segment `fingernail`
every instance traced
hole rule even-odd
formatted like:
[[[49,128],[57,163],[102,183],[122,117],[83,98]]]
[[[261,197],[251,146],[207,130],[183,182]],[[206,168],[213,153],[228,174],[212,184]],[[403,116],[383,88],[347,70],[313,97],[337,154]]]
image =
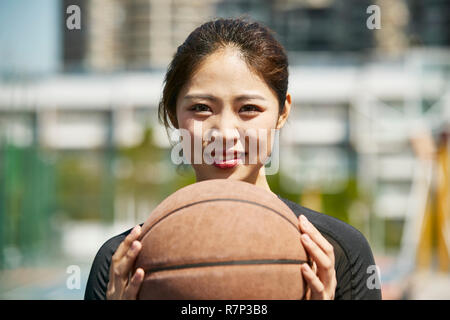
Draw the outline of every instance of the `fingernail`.
[[[138,233],[139,227],[141,226],[138,225],[134,227],[132,231],[133,235],[137,235]]]
[[[308,219],[303,215],[301,215],[300,218],[302,226],[306,229],[308,226]]]
[[[143,279],[145,273],[143,269],[139,268],[140,269],[136,270],[140,272],[137,272],[137,280],[140,281]]]
[[[308,234],[303,234],[302,237],[305,242],[308,243],[311,241],[310,236],[309,238]]]

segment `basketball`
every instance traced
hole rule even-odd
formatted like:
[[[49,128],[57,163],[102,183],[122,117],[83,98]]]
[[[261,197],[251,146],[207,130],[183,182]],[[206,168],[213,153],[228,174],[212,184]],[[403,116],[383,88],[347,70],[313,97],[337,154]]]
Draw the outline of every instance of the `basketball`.
[[[305,284],[299,267],[309,259],[301,243],[297,218],[287,205],[273,193],[261,187],[245,182],[228,179],[214,179],[195,183],[178,190],[162,201],[151,213],[143,225],[140,238],[142,249],[135,263],[135,268],[144,268],[145,276],[138,295],[138,299],[197,300],[229,300],[302,299],[305,292]]]

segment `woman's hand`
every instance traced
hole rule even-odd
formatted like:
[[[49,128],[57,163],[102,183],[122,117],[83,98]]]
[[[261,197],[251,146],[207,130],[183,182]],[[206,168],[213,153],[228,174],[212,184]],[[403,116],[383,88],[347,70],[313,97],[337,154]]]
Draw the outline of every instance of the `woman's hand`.
[[[112,258],[110,269],[109,281],[106,294],[106,300],[117,300],[122,299],[135,300],[137,296],[141,284],[144,278],[144,270],[139,267],[131,278],[129,278],[136,258],[142,246],[140,242],[136,240],[139,236],[141,232],[141,228],[138,224],[124,240],[119,246]]]
[[[303,276],[307,283],[308,287],[306,295],[306,299],[311,300],[333,300],[337,283],[336,274],[334,267],[335,263],[334,248],[307,219],[303,214],[299,217],[300,223],[300,229],[302,233],[301,240],[304,247],[313,261],[313,267],[311,268],[308,264],[304,263],[301,268]]]

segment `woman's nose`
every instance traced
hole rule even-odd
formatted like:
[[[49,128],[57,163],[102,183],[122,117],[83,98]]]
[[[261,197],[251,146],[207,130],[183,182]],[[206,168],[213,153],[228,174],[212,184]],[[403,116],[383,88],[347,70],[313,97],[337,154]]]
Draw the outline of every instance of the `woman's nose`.
[[[217,116],[216,121],[212,128],[215,132],[214,133],[214,139],[222,139],[224,143],[229,142],[236,142],[240,137],[238,122],[235,116],[229,111],[227,111]]]
[[[228,128],[222,128],[220,129],[216,128],[212,128],[209,133],[208,132],[206,136],[207,140],[213,140],[217,142],[221,140],[224,147],[228,145],[228,146],[233,147],[240,138],[240,133],[238,129],[236,128],[232,128],[226,127]]]

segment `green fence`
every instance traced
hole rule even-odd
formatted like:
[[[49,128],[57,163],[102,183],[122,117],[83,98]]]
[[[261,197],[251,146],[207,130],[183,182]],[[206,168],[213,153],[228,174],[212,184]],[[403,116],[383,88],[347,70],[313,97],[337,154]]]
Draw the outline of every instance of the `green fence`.
[[[0,267],[8,267],[8,262],[15,252],[21,256],[21,264],[36,261],[40,257],[44,257],[53,246],[52,241],[52,215],[54,211],[54,191],[55,187],[54,180],[54,165],[35,147],[19,147],[7,144],[3,144],[0,150]]]

